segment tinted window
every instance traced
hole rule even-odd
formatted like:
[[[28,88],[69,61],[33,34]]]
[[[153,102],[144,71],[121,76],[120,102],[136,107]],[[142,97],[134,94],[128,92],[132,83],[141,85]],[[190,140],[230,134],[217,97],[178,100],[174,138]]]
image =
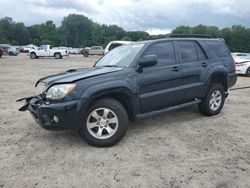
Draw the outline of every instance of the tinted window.
[[[198,57],[199,60],[203,60],[207,59],[207,57],[204,51],[201,46],[197,43],[195,41],[195,45]]]
[[[146,55],[156,55],[158,60],[158,66],[165,65],[169,65],[174,64],[176,60],[175,61],[175,56],[174,47],[172,42],[161,42],[153,44],[152,45],[148,47],[144,53],[144,57]]]
[[[225,44],[223,43],[225,42],[220,41],[222,42],[218,41],[207,41],[206,43],[210,50],[218,57],[226,57],[230,56],[230,54]]]
[[[180,54],[182,61],[182,62],[186,62],[197,61],[199,60],[197,54],[195,44],[193,41],[178,41],[178,43]]]

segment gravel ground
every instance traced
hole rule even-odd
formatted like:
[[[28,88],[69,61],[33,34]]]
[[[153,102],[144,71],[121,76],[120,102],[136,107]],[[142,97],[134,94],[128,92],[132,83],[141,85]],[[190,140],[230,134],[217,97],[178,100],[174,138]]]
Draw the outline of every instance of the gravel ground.
[[[214,187],[222,188],[231,187],[250,187],[250,89],[232,91],[220,115],[212,117],[205,117],[198,113],[195,107],[176,112],[166,113],[156,117],[131,123],[128,132],[121,142],[111,148],[98,148],[87,145],[76,132],[64,131],[48,131],[41,128],[35,123],[29,113],[17,112],[22,103],[15,103],[16,99],[38,93],[38,90],[33,88],[35,83],[40,77],[74,68],[91,66],[99,57],[84,58],[80,55],[75,55],[59,60],[47,58],[32,60],[23,54],[16,57],[3,56],[0,60],[0,107],[0,139],[0,188],[5,187],[138,187]],[[239,77],[236,87],[250,85],[250,78],[244,77]]]

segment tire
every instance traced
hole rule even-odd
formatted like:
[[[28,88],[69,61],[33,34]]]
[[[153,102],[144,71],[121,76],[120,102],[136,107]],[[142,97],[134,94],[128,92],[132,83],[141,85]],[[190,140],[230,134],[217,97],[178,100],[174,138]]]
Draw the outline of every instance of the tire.
[[[207,116],[211,116],[219,114],[221,110],[223,107],[225,99],[225,91],[222,85],[220,84],[219,84],[214,83],[210,84],[206,95],[204,99],[203,99],[201,103],[199,103],[198,108],[201,113]]]
[[[249,67],[246,72],[246,76],[250,77],[250,67]]]
[[[54,55],[55,59],[61,59],[62,57],[63,56],[59,53],[55,53]]]
[[[37,57],[35,53],[31,53],[30,56],[31,59],[36,59]]]
[[[9,55],[12,56],[15,54],[13,52],[9,52]]]
[[[87,52],[83,52],[84,57],[88,57],[89,55],[89,53]]]
[[[107,147],[112,146],[119,142],[124,136],[127,130],[128,124],[128,117],[127,112],[123,106],[120,102],[114,99],[110,98],[105,98],[99,100],[95,102],[89,107],[85,116],[83,126],[80,132],[82,137],[88,144],[99,147]]]
[[[1,58],[3,53],[1,51],[0,54],[0,58]]]

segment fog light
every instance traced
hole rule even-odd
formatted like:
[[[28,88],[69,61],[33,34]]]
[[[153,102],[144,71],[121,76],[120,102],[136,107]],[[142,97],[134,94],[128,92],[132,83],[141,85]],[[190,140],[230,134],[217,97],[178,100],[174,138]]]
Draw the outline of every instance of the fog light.
[[[59,122],[59,118],[55,115],[53,117],[54,122],[58,123]]]

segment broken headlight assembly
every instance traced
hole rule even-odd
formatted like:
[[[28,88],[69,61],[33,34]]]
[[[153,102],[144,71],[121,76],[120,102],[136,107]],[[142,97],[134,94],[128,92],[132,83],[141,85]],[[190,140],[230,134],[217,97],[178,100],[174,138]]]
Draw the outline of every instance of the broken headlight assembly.
[[[53,100],[58,100],[63,98],[73,91],[74,87],[75,89],[76,84],[58,84],[60,85],[55,85],[49,88],[47,92],[46,93],[46,99]]]

